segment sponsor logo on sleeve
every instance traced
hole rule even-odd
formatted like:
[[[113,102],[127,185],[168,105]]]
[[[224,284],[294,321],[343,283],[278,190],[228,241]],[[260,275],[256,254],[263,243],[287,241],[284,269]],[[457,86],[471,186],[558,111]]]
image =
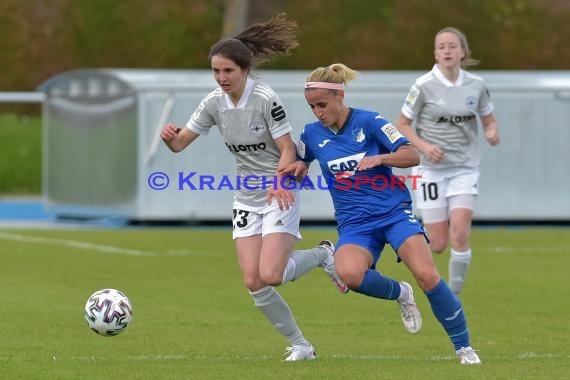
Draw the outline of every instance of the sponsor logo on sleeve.
[[[414,85],[413,85],[410,90],[406,98],[406,103],[411,107],[414,105],[417,98],[419,94],[419,92],[418,88]]]
[[[304,158],[305,158],[306,149],[305,148],[305,144],[303,141],[299,140],[297,147],[297,153],[299,157]]]
[[[282,120],[286,118],[286,114],[284,109],[282,106],[275,102],[273,102],[273,107],[271,110],[271,117],[277,122]]]
[[[403,135],[399,132],[397,128],[392,125],[392,124],[389,123],[381,127],[382,132],[384,133],[391,143],[395,143],[398,139],[403,137]]]

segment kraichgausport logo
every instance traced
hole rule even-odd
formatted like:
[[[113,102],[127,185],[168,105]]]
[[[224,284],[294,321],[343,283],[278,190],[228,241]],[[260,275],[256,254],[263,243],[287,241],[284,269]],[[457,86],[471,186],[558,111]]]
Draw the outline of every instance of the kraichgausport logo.
[[[259,176],[255,175],[239,176],[230,176],[226,175],[218,176],[199,174],[195,172],[177,172],[177,180],[172,180],[173,189],[175,185],[177,190],[203,191],[212,190],[255,191],[273,189],[278,187],[287,190],[329,190],[333,188],[340,190],[358,189],[367,186],[375,190],[379,190],[399,188],[404,189],[406,180],[412,180],[411,188],[415,190],[417,186],[417,180],[421,179],[421,175],[409,175],[405,176],[397,175],[386,176],[382,175],[349,175],[342,171],[333,177],[326,177],[320,176],[312,177],[308,175],[301,178],[296,178],[292,176]],[[150,188],[154,190],[166,190],[172,182],[166,172],[154,172],[149,175],[147,182]],[[341,162],[341,166],[346,164]]]

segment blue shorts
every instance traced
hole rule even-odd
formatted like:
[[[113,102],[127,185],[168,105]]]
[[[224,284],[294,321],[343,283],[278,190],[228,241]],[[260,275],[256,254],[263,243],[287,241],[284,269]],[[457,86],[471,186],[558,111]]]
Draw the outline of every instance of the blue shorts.
[[[356,222],[343,225],[338,231],[339,238],[336,249],[345,244],[354,244],[362,247],[368,250],[371,254],[373,258],[373,263],[371,267],[375,268],[376,264],[380,257],[385,244],[390,244],[394,251],[396,252],[408,237],[418,234],[423,234],[427,238],[423,227],[415,217],[410,206],[404,205],[395,210],[390,215],[374,221],[364,223]]]

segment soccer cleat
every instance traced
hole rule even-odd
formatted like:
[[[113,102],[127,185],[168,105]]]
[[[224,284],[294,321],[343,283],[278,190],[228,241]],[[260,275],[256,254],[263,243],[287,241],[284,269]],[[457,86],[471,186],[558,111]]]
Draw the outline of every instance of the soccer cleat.
[[[307,346],[301,345],[294,345],[290,347],[287,347],[284,355],[288,356],[283,360],[287,362],[292,362],[306,360],[312,360],[316,359],[316,354],[315,350],[312,345]]]
[[[349,290],[348,286],[342,281],[336,272],[334,260],[334,244],[328,240],[324,240],[319,243],[319,246],[324,248],[328,254],[322,265],[324,271],[329,277],[339,292],[344,294],[348,292]]]
[[[471,347],[463,347],[456,351],[456,356],[458,357],[460,364],[465,365],[474,365],[481,364],[481,361],[477,353],[477,350],[475,350]]]
[[[404,325],[406,329],[409,333],[414,334],[420,332],[422,325],[422,319],[421,314],[415,302],[411,285],[405,282],[400,282],[401,286],[408,289],[407,296],[402,300],[396,300],[399,304],[401,315],[402,320]]]

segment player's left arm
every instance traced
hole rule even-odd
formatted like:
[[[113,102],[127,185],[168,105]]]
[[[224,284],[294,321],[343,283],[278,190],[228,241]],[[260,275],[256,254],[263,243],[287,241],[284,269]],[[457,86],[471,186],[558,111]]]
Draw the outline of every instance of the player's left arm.
[[[499,144],[500,140],[500,136],[499,134],[497,122],[495,118],[493,112],[481,117],[481,120],[486,139],[491,146],[495,146]]]
[[[398,129],[385,119],[379,115],[374,120],[370,130],[380,146],[384,147],[383,151],[387,151],[390,153],[382,153],[377,155],[364,157],[357,166],[357,170],[367,170],[381,165],[402,168],[406,168],[418,165],[420,161],[420,157],[417,150],[404,135],[401,134]]]
[[[281,153],[281,156],[279,162],[278,168],[278,172],[283,168],[287,166],[296,161],[296,150],[295,145],[291,137],[290,133],[287,133],[274,140],[278,147]]]
[[[382,165],[399,168],[407,168],[415,166],[420,163],[420,158],[417,149],[409,143],[401,145],[393,152],[385,154],[381,154],[373,156],[365,157],[361,160],[357,167],[357,170],[365,170]]]
[[[491,101],[491,96],[490,92],[487,87],[483,83],[479,99],[479,104],[478,113],[481,118],[481,121],[486,139],[490,145],[494,146],[500,143],[500,138],[497,123],[493,113],[493,105]]]

